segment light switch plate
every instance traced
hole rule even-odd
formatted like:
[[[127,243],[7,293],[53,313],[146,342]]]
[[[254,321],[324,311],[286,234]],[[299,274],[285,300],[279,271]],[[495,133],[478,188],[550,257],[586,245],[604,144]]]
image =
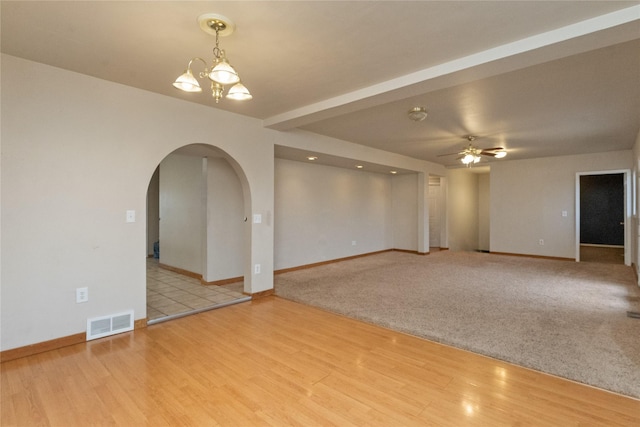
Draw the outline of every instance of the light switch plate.
[[[253,223],[258,224],[262,222],[262,215],[260,214],[254,214],[253,217]]]
[[[134,223],[135,221],[135,210],[127,210],[126,213],[126,222],[129,223]]]
[[[77,288],[76,291],[76,303],[83,303],[88,301],[88,290],[87,286],[82,288]]]

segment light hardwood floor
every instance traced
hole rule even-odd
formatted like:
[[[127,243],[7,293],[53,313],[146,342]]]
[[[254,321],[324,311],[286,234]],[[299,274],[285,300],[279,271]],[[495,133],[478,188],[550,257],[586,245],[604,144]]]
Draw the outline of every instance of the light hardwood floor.
[[[53,425],[58,426],[116,425],[129,426],[193,425],[198,426],[258,426],[262,425],[341,426],[477,425],[482,426],[520,425],[551,426],[590,425],[640,425],[640,401],[557,378],[336,315],[273,296],[167,322],[136,331],[7,362],[1,364],[1,426]]]

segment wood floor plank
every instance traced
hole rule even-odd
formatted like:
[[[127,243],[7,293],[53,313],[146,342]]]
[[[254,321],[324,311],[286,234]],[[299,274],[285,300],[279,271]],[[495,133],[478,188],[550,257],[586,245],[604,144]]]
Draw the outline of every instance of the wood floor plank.
[[[252,426],[362,426],[550,425],[640,425],[640,401],[354,320],[272,296],[254,301],[167,322],[130,332],[0,364],[1,426],[169,425]]]

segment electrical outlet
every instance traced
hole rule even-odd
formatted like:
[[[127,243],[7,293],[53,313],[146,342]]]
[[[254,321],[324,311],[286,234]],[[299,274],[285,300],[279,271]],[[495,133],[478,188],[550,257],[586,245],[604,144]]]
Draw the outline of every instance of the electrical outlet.
[[[76,291],[76,303],[83,303],[88,301],[88,290],[87,286],[82,288],[77,288]]]
[[[539,239],[539,245],[544,245],[544,239]]]
[[[256,274],[260,274],[261,270],[261,265],[259,264],[255,264],[254,269],[254,273]]]

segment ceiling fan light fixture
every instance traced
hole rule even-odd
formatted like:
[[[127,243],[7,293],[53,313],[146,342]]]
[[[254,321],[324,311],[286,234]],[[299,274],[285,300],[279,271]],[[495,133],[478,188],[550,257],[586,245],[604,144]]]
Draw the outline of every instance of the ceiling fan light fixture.
[[[422,121],[426,118],[428,114],[425,108],[423,107],[414,107],[408,111],[408,115],[411,120],[417,122]]]
[[[476,157],[471,154],[466,154],[461,160],[463,164],[467,165],[473,163]]]
[[[502,147],[497,147],[482,149],[473,145],[473,141],[477,140],[475,135],[469,135],[464,137],[469,143],[463,150],[456,153],[442,154],[437,157],[455,155],[453,154],[460,156],[456,159],[461,161],[465,166],[470,167],[474,164],[479,163],[483,156],[493,157],[498,159],[503,158],[507,155],[507,151]]]

